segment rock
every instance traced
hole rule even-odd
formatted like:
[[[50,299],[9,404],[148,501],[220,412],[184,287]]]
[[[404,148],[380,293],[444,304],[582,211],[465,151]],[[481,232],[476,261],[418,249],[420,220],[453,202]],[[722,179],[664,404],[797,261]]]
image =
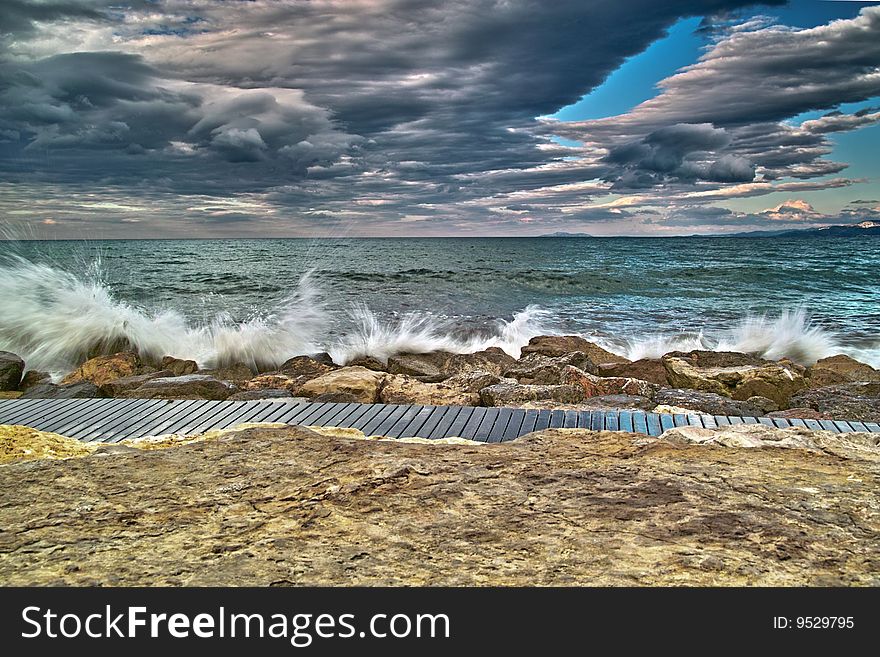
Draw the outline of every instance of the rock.
[[[197,363],[193,360],[188,360],[176,358],[172,356],[164,356],[161,361],[162,370],[170,371],[172,376],[180,376],[192,374],[199,370]]]
[[[403,375],[389,375],[386,379],[379,396],[379,400],[384,403],[395,404],[444,405],[476,406],[480,404],[480,392],[467,392],[443,383],[425,383],[411,377]]]
[[[676,407],[713,415],[734,416],[748,416],[753,417],[764,416],[766,412],[763,405],[755,404],[745,401],[738,401],[725,396],[714,393],[687,389],[662,389],[654,395],[654,402],[658,405]]]
[[[326,365],[334,368],[338,367],[334,362],[332,358],[329,353],[325,352],[318,352],[310,356],[311,359],[317,361],[318,363]]]
[[[299,388],[300,384],[294,379],[289,376],[282,374],[263,374],[254,377],[243,384],[244,389],[250,391],[255,391],[265,389],[283,389],[290,395]]]
[[[663,386],[669,386],[666,370],[660,358],[645,358],[630,362],[604,363],[597,366],[597,370],[591,373],[604,377],[613,377],[632,378],[646,381]]]
[[[500,383],[481,389],[480,396],[482,403],[487,406],[518,406],[528,402],[543,401],[551,401],[563,404],[575,404],[583,401],[584,397],[583,389],[576,385],[535,385],[512,383]]]
[[[825,434],[803,448],[778,449],[779,440],[762,440],[763,449],[706,445],[686,439],[654,439],[628,433],[554,429],[496,445],[450,444],[335,438],[302,428],[251,428],[210,440],[163,449],[10,464],[0,468],[0,528],[0,580],[7,586],[59,585],[72,586],[264,586],[284,584],[303,586],[872,586],[880,585],[877,482],[880,472],[864,434]]]
[[[94,398],[103,396],[96,385],[87,381],[79,381],[81,382],[63,385],[57,385],[50,383],[39,384],[32,387],[20,397],[22,398],[63,399]]]
[[[19,385],[19,390],[26,392],[28,390],[38,384],[51,382],[51,375],[47,372],[32,370],[28,370],[24,374]]]
[[[115,379],[136,375],[141,365],[138,355],[132,352],[122,352],[107,356],[99,356],[86,361],[78,368],[63,378],[60,384],[66,384],[87,381],[99,387]]]
[[[309,398],[328,393],[350,393],[359,403],[373,403],[377,401],[380,389],[387,375],[385,373],[377,372],[361,367],[343,367],[320,376],[307,382],[299,388],[298,394]]]
[[[140,387],[145,383],[156,378],[171,377],[175,376],[172,371],[167,370],[162,371],[119,378],[108,382],[99,387],[101,394],[107,397],[116,397],[127,391],[136,389]]]
[[[811,408],[834,419],[863,421],[880,422],[880,382],[867,382],[842,384],[807,390],[799,393],[791,398],[791,406]]]
[[[808,369],[807,374],[809,387],[814,388],[824,387],[842,383],[880,381],[880,372],[869,365],[860,362],[848,356],[841,354],[821,359]]]
[[[292,396],[290,391],[285,389],[271,388],[261,388],[263,389],[247,390],[238,392],[228,397],[228,401],[277,400],[291,402],[306,401],[311,401],[305,398]]]
[[[237,387],[227,381],[222,381],[205,374],[193,374],[177,377],[165,377],[152,379],[136,389],[124,392],[119,396],[125,398],[162,399],[192,399],[225,400],[231,395],[238,391]]]
[[[626,358],[612,353],[578,336],[538,336],[531,339],[528,344],[522,350],[522,356],[535,353],[547,356],[556,357],[575,352],[583,352],[594,364],[607,363],[616,363],[629,362]]]
[[[774,411],[767,413],[768,417],[782,418],[811,419],[819,420],[826,419],[833,419],[831,416],[825,413],[821,413],[811,408],[792,408],[779,411]]]
[[[382,362],[371,356],[362,356],[346,363],[346,366],[355,366],[364,367],[376,371],[387,371],[387,364]]]
[[[578,408],[586,410],[595,409],[633,409],[649,411],[653,409],[656,404],[650,399],[643,396],[625,395],[608,395],[591,397],[586,399],[578,404]]]
[[[212,377],[219,380],[230,381],[240,386],[255,376],[249,365],[239,362],[222,367],[211,369],[199,369],[200,374]]]
[[[338,368],[332,362],[329,364],[308,356],[298,356],[287,360],[278,368],[278,372],[291,378],[298,380],[302,383],[332,371]]]
[[[443,384],[466,393],[477,393],[484,388],[502,382],[502,378],[492,373],[478,370],[475,370],[455,375],[445,380]]]
[[[18,355],[5,351],[0,351],[0,391],[14,391],[18,389],[21,381],[25,365],[24,361]]]
[[[517,360],[496,346],[481,351],[465,354],[452,354],[444,364],[442,370],[448,376],[464,375],[473,372],[486,372],[500,376],[505,371],[516,365]]]
[[[523,384],[558,385],[564,380],[562,374],[565,367],[570,365],[591,373],[595,373],[597,369],[596,365],[582,352],[574,352],[556,357],[551,357],[536,353],[531,353],[516,361],[515,366],[510,368],[503,372],[504,377],[512,378]]]
[[[771,399],[761,396],[752,396],[745,400],[746,403],[761,410],[764,415],[768,413],[778,411],[779,409],[779,405]]]
[[[781,407],[788,407],[791,396],[807,386],[802,369],[787,361],[773,362],[748,355],[730,352],[693,351],[688,353],[674,352],[664,355],[662,359],[670,383],[673,387],[707,391],[744,401],[753,396],[761,396],[772,400]]]
[[[388,373],[405,375],[415,377],[424,382],[438,382],[450,376],[441,370],[452,355],[447,352],[434,352],[422,354],[400,354],[389,357],[386,369]]]
[[[15,391],[0,391],[0,399],[17,399],[21,397],[24,393],[21,391],[17,390]]]
[[[562,378],[563,383],[578,385],[583,389],[585,397],[591,397],[613,395],[632,395],[652,398],[659,389],[659,385],[635,379],[619,377],[601,377],[590,374],[572,366],[568,366],[563,369]]]

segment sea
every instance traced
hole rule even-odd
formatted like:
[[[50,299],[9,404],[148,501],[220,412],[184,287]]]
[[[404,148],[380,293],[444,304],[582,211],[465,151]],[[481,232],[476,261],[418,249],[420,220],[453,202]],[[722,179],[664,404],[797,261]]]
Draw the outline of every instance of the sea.
[[[708,349],[744,351],[772,358],[789,357],[805,364],[841,352],[880,368],[880,238],[702,238],[382,238],[48,241],[0,241],[0,349],[20,354],[32,368],[63,374],[90,356],[134,347],[146,355],[190,358],[207,367],[239,361],[264,371],[295,355],[328,351],[340,365],[365,354],[384,359],[398,352],[473,351],[496,345],[515,356],[531,337],[543,334],[578,334],[630,358],[655,357],[672,350]]]

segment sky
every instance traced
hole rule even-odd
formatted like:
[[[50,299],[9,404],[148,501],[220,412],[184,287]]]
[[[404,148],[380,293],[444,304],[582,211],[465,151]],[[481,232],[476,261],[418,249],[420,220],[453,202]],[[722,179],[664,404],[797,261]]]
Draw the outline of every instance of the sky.
[[[557,232],[652,236],[729,233],[880,221],[880,4],[839,0],[768,0],[761,5],[741,0],[554,0],[134,0],[4,0],[0,20],[0,235],[43,238],[136,238],[432,236],[530,236]]]

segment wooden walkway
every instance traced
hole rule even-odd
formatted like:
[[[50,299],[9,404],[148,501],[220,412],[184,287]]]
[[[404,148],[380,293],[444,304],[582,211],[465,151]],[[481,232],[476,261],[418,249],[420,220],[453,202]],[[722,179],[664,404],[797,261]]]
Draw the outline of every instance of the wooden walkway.
[[[28,399],[24,400],[0,400],[0,424],[23,425],[88,441],[115,442],[127,438],[176,433],[193,433],[229,427],[246,422],[274,422],[292,425],[346,427],[359,429],[368,435],[430,438],[459,437],[488,442],[507,441],[537,430],[556,427],[630,431],[657,436],[667,429],[682,426],[712,427],[739,424],[762,424],[779,427],[796,426],[840,432],[866,431],[880,434],[880,425],[869,422],[717,416],[694,414],[661,414],[622,410],[576,411],[448,406],[285,402],[280,400],[232,401],[116,399],[81,399],[59,400]]]

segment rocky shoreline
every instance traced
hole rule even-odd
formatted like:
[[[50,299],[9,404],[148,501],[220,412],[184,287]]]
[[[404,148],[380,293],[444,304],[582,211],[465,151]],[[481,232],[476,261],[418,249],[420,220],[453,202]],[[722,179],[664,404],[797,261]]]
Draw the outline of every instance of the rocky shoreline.
[[[92,358],[55,384],[45,372],[28,371],[21,357],[0,351],[0,398],[87,398],[96,397],[235,400],[301,398],[316,401],[582,409],[611,408],[690,412],[725,415],[880,421],[880,371],[844,355],[834,355],[807,367],[785,358],[775,361],[743,353],[706,351],[670,352],[660,358],[629,361],[577,336],[539,336],[531,340],[517,360],[497,347],[466,355],[443,352],[395,355],[384,362],[366,356],[339,366],[326,354],[293,357],[273,371],[257,372],[241,362],[214,369],[200,369],[195,362],[168,356],[154,363],[130,351]]]

